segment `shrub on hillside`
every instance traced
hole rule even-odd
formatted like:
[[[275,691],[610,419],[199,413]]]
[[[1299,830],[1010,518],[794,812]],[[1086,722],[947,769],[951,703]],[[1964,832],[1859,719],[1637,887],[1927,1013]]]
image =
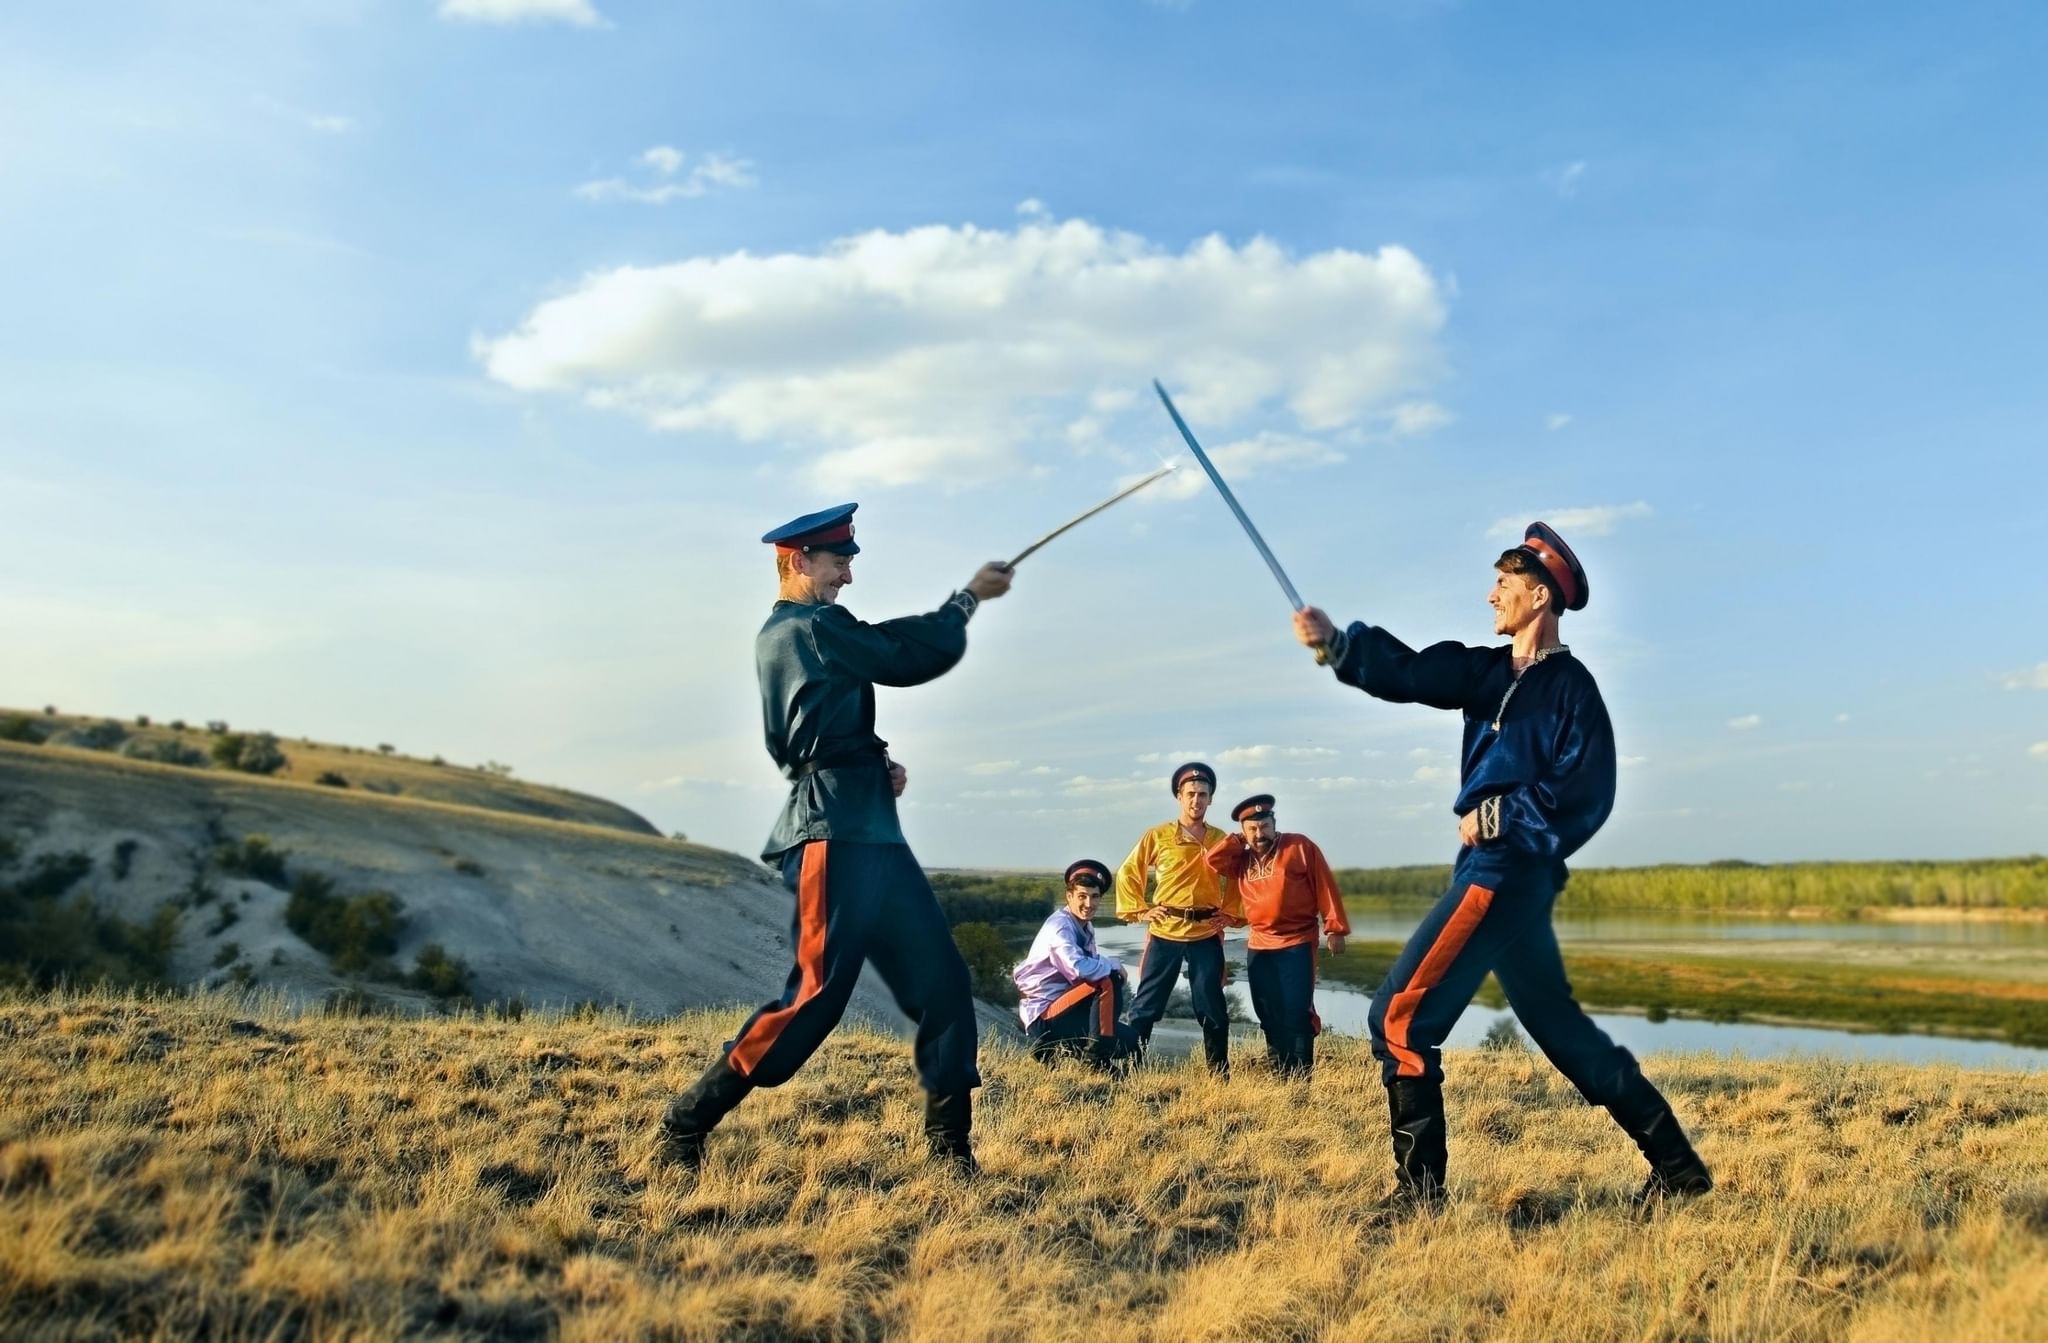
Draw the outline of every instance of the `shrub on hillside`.
[[[215,761],[227,768],[246,773],[265,775],[273,774],[287,763],[287,757],[282,753],[275,735],[267,732],[243,733],[228,732],[219,736],[213,744],[211,753]]]
[[[985,923],[969,922],[952,929],[955,942],[968,966],[975,996],[1003,1005],[1012,1005],[1019,999],[1011,972],[1015,961],[998,930]]]
[[[347,789],[350,786],[347,779],[335,771],[323,771],[315,780],[317,785]]]
[[[104,751],[118,747],[129,738],[128,728],[116,721],[110,719],[99,723],[69,729],[57,734],[51,739],[54,744],[81,749]]]
[[[129,741],[122,747],[121,754],[128,758],[189,768],[203,767],[207,760],[206,754],[177,738],[150,739],[136,738]]]
[[[100,910],[88,894],[81,893],[67,900],[62,897],[92,870],[92,860],[86,853],[42,854],[26,874],[0,882],[0,981],[45,990],[60,982],[153,986],[166,982],[170,956],[176,944],[179,910],[166,904],[147,923],[135,924]],[[0,859],[0,867],[12,868],[17,851],[10,841]]]
[[[229,730],[229,724],[224,720],[208,720],[206,724],[206,730],[214,735],[226,734]]]
[[[262,834],[249,834],[239,843],[224,843],[217,847],[211,857],[214,865],[227,874],[255,879],[281,889],[287,886],[286,865],[290,851],[272,847],[269,837]]]
[[[90,855],[81,850],[39,855],[28,873],[14,882],[13,891],[22,898],[30,900],[50,900],[63,895],[91,872],[94,864]]]
[[[327,955],[333,968],[344,973],[388,972],[387,958],[396,951],[398,937],[404,923],[402,901],[390,892],[372,891],[349,896],[338,895],[332,880],[318,873],[304,873],[293,882],[285,913],[287,926],[309,944]]]
[[[178,719],[172,719],[168,724],[169,729],[175,732],[184,732],[187,728],[186,720]]]
[[[130,874],[134,857],[140,846],[140,842],[132,837],[119,841],[115,846],[112,865],[113,875],[116,881],[125,881]]]
[[[470,969],[462,959],[449,956],[440,943],[428,943],[417,955],[414,969],[406,980],[410,987],[423,990],[441,999],[468,999],[472,997],[469,979]]]
[[[42,725],[19,713],[0,719],[0,740],[25,744],[43,744],[48,734]]]

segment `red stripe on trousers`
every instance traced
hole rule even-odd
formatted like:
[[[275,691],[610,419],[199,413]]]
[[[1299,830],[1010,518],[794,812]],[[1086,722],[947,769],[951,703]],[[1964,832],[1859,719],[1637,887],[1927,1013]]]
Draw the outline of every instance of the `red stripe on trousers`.
[[[824,958],[826,927],[827,841],[815,840],[805,845],[798,884],[799,930],[797,963],[802,975],[797,997],[787,1006],[762,1014],[743,1038],[729,1051],[728,1062],[743,1076],[750,1075],[804,1005],[821,991],[824,981]]]
[[[1394,995],[1384,1019],[1385,1040],[1397,1060],[1397,1076],[1420,1077],[1427,1071],[1421,1055],[1407,1047],[1410,1024],[1427,991],[1439,984],[1484,917],[1495,893],[1490,889],[1472,883],[1402,991]]]

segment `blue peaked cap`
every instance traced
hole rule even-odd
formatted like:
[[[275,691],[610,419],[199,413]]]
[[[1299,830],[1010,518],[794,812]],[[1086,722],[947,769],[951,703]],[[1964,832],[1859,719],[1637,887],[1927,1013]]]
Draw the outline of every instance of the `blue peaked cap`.
[[[799,517],[762,535],[761,542],[799,551],[824,550],[847,556],[857,555],[861,549],[853,539],[852,515],[858,507],[858,503],[846,503]]]

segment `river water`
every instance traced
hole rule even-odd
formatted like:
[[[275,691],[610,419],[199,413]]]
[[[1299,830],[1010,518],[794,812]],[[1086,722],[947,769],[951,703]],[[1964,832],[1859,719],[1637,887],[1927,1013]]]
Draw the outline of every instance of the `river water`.
[[[1823,1028],[1671,1019],[1654,1023],[1639,1015],[1595,1011],[1591,1016],[1612,1038],[1637,1053],[1705,1051],[1752,1058],[1797,1056],[1944,1064],[1983,1069],[2048,1069],[2048,1049],[1930,1035],[1866,1033]],[[1890,923],[1712,919],[1609,913],[1559,915],[1555,923],[1568,957],[1571,943],[1686,942],[1720,939],[1755,941],[1862,941],[1931,946],[1965,945],[2048,953],[2048,924],[2007,922]],[[1365,1035],[1371,994],[1326,982],[1317,988],[1316,1005],[1326,1031]],[[1350,912],[1354,940],[1405,941],[1421,912],[1371,910]],[[1466,1009],[1446,1042],[1448,1047],[1474,1047],[1499,1019],[1513,1020],[1512,1012],[1475,1003]],[[1118,923],[1097,926],[1099,947],[1135,971],[1145,935],[1142,927]],[[1226,958],[1235,968],[1228,992],[1251,1018],[1249,991],[1243,979],[1244,934],[1226,937]]]

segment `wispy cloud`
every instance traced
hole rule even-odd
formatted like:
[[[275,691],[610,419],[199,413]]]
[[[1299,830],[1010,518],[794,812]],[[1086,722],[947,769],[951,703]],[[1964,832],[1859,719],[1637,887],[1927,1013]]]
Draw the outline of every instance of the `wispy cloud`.
[[[1157,435],[1156,411],[1100,409],[1098,394],[1163,377],[1200,433],[1283,410],[1294,423],[1229,445],[1254,466],[1310,465],[1337,455],[1316,437],[1432,419],[1408,406],[1440,374],[1445,302],[1436,278],[1404,247],[1296,255],[1262,237],[1237,245],[1213,235],[1174,252],[1144,237],[1079,220],[1028,216],[1009,229],[942,225],[861,233],[808,253],[733,253],[595,272],[532,310],[514,330],[473,342],[489,377],[518,391],[577,393],[591,406],[626,413],[661,431],[726,434],[769,451],[801,451],[818,485],[907,484],[942,476],[955,483],[1014,474],[1030,450],[1086,414],[1144,415],[1144,432]]]
[[[1833,720],[1838,724],[1845,724],[1851,721],[1852,717],[1848,712],[1843,712],[1835,715]]]
[[[2048,760],[2048,741],[2043,741],[2032,744],[2027,750],[2031,758]]]
[[[1757,728],[1762,723],[1762,717],[1758,714],[1753,713],[1727,719],[1727,727],[1734,730],[1743,731]]]
[[[1205,449],[1219,471],[1233,481],[1281,471],[1299,470],[1338,464],[1345,460],[1344,454],[1317,440],[1286,434],[1269,432]],[[1181,469],[1138,497],[1156,502],[1185,500],[1210,489],[1206,475],[1194,464],[1191,455],[1184,455],[1179,462]],[[1132,484],[1147,472],[1133,473],[1121,482]]]
[[[2048,690],[2048,662],[2041,662],[2030,668],[2000,677],[2003,688],[2007,690],[2019,690],[2023,689]]]
[[[1568,199],[1576,195],[1588,169],[1588,163],[1584,160],[1574,160],[1545,174],[1546,179],[1560,197]]]
[[[444,18],[483,24],[562,23],[583,27],[609,27],[608,23],[588,0],[441,0],[438,12]]]
[[[660,205],[677,200],[699,198],[719,189],[744,189],[757,185],[751,162],[717,153],[704,154],[685,170],[686,156],[672,146],[656,145],[643,152],[635,161],[640,173],[639,180],[615,177],[585,182],[573,189],[576,196],[592,201],[616,201]]]
[[[967,772],[974,775],[984,776],[1015,773],[1022,762],[1014,760],[979,762],[967,766]]]
[[[1264,765],[1281,761],[1305,761],[1333,757],[1339,753],[1333,749],[1317,747],[1285,747],[1273,745],[1254,745],[1227,749],[1218,756],[1218,763],[1229,765]]]
[[[270,97],[259,95],[254,100],[259,108],[282,119],[295,122],[312,131],[330,135],[343,135],[353,132],[357,124],[353,117],[336,113],[310,111]]]
[[[1545,426],[1548,431],[1555,432],[1563,429],[1572,423],[1574,417],[1570,413],[1560,412],[1553,412],[1545,419]]]
[[[1518,515],[1499,519],[1488,528],[1488,536],[1496,538],[1510,538],[1522,536],[1530,518],[1541,519],[1557,529],[1569,540],[1576,536],[1602,536],[1611,533],[1621,522],[1650,516],[1653,510],[1647,502],[1639,500],[1628,504],[1564,507],[1536,511],[1526,516]]]

